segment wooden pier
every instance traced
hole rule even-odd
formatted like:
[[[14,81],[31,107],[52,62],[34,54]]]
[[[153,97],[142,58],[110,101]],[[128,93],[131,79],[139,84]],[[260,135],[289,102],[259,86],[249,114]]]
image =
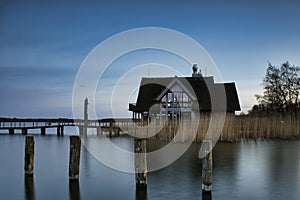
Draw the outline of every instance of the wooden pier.
[[[61,118],[53,119],[40,119],[26,118],[28,119],[20,118],[0,118],[0,130],[7,130],[8,134],[12,135],[16,133],[16,130],[21,130],[21,134],[26,135],[29,133],[29,130],[36,129],[40,129],[40,135],[47,135],[47,129],[55,129],[58,136],[64,136],[64,127],[70,126],[74,126],[79,128],[79,133],[83,135],[85,128],[90,129],[96,129],[97,135],[102,134],[109,134],[109,136],[118,136],[121,134],[126,134],[132,125],[137,125],[143,122],[139,120],[134,120],[126,118],[114,119],[109,118],[109,119],[90,120],[74,119]]]

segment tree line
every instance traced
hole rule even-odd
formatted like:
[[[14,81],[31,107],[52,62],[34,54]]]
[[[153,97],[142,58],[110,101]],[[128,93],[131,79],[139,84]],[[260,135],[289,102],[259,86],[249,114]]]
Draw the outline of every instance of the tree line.
[[[269,61],[265,76],[263,79],[262,83],[264,90],[263,95],[255,95],[258,102],[258,104],[253,106],[249,113],[251,114],[258,113],[276,113],[295,112],[300,111],[300,67],[293,65],[287,61],[279,66],[273,65]]]

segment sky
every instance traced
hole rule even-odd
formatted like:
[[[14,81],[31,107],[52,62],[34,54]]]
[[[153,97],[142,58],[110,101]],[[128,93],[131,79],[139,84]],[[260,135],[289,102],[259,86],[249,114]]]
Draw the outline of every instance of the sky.
[[[118,33],[132,29],[146,27],[161,27],[177,31],[191,37],[206,50],[217,66],[224,82],[235,82],[237,88],[242,111],[246,112],[257,102],[254,95],[263,93],[262,81],[269,61],[276,66],[288,61],[295,65],[300,66],[300,30],[299,1],[224,1],[214,0],[210,1],[194,0],[181,1],[171,0],[120,0],[98,1],[42,1],[29,1],[0,0],[0,117],[72,117],[72,95],[74,83],[81,65],[93,49],[102,42]],[[111,117],[111,92],[122,77],[122,73],[126,73],[137,66],[149,63],[157,63],[166,64],[175,70],[161,70],[163,76],[176,76],[176,71],[185,76],[190,76],[192,72],[190,65],[169,53],[156,50],[145,50],[130,53],[122,56],[111,64],[100,79],[95,96],[97,103],[98,118]],[[132,83],[136,89],[142,76],[157,76],[158,66],[146,66],[147,70],[131,72]],[[135,101],[137,90],[135,89],[129,97],[117,97],[119,117],[123,117],[129,101]]]

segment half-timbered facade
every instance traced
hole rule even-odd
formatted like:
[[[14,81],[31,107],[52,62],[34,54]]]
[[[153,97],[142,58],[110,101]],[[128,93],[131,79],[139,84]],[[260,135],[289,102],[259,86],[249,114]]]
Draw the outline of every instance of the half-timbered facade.
[[[234,82],[226,83],[215,83],[212,76],[204,77],[200,74],[196,74],[194,73],[192,77],[176,77],[150,78],[142,78],[136,103],[129,103],[129,111],[132,111],[133,115],[133,119],[161,119],[163,118],[175,120],[183,117],[193,118],[193,115],[199,114],[199,111],[207,113],[211,112],[213,109],[213,100],[225,99],[225,111],[229,113],[233,113],[240,110],[240,106],[237,91]],[[225,97],[221,97],[222,93]]]

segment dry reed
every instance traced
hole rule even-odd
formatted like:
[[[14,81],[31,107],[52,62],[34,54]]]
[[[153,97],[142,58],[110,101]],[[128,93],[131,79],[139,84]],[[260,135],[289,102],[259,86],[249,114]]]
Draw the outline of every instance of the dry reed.
[[[173,122],[170,120],[162,126],[158,127],[156,122],[144,129],[151,133],[152,138],[154,138],[165,141],[169,141],[173,140],[177,142],[185,142],[193,140],[193,141],[198,142],[202,141],[206,137],[218,137],[219,141],[232,142],[238,141],[242,139],[252,139],[256,140],[273,139],[300,139],[300,116],[289,113],[290,114],[267,115],[253,116],[249,115],[237,116],[230,114],[226,115],[223,127],[219,127],[222,125],[222,115],[201,114],[200,119],[196,120],[187,119],[183,119]],[[140,131],[136,131],[137,133],[141,133]],[[152,133],[156,133],[156,135]]]

